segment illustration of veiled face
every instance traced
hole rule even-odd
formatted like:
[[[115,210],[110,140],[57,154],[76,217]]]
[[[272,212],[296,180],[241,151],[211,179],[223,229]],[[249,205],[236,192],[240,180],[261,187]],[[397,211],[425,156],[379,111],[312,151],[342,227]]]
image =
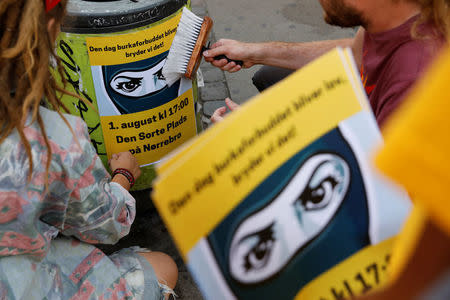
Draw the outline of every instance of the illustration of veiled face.
[[[154,108],[163,104],[169,100],[175,99],[178,95],[179,82],[177,82],[170,87],[167,86],[165,79],[162,74],[162,69],[166,61],[167,54],[162,54],[152,58],[136,62],[129,63],[121,65],[102,66],[102,72],[104,85],[108,96],[113,104],[121,114],[133,113],[143,111]]]
[[[339,128],[335,128],[295,154],[282,164],[260,183],[208,234],[205,255],[211,254],[214,261],[225,282],[225,290],[244,299],[294,299],[299,290],[323,273],[350,256],[370,244],[369,227],[370,220],[366,186],[356,154],[359,149],[350,144]]]
[[[320,153],[308,158],[284,188],[267,206],[244,219],[237,228],[232,239],[229,258],[229,267],[231,275],[236,281],[246,284],[256,284],[272,276],[285,266],[298,251],[302,247],[321,232],[331,220],[345,197],[350,181],[350,172],[348,164],[336,154]]]
[[[123,71],[116,74],[109,82],[110,87],[117,93],[127,97],[138,98],[148,96],[159,91],[167,86],[164,78],[162,74],[162,68],[164,65],[165,59],[155,65],[145,70],[133,71]]]

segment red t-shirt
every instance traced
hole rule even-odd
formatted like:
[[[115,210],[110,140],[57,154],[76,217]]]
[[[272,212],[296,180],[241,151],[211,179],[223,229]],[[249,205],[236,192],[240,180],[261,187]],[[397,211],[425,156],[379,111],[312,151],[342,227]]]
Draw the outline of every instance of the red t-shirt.
[[[426,35],[426,38],[417,39],[413,39],[411,35],[411,27],[418,17],[415,16],[400,26],[385,32],[373,34],[365,33],[363,47],[363,56],[361,68],[361,77],[372,108],[378,123],[381,126],[393,110],[400,104],[407,94],[410,88],[442,47],[444,43],[442,35],[437,34],[430,25],[424,24],[419,27],[419,33]]]

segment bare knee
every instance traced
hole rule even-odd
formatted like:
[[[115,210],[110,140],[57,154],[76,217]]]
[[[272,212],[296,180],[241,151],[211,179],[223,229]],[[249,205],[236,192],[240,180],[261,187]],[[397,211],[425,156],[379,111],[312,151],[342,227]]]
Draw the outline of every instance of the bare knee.
[[[178,269],[176,264],[174,260],[168,255],[164,253],[160,252],[139,252],[138,254],[144,257],[152,266],[154,270],[159,282],[164,284],[173,289],[177,283],[178,275]]]

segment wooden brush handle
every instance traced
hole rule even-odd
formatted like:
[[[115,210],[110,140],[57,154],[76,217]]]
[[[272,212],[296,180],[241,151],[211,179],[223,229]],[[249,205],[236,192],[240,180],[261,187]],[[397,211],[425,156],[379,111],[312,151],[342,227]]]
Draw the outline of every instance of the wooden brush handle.
[[[206,43],[209,34],[213,26],[213,22],[211,18],[207,16],[205,16],[201,27],[200,32],[193,51],[189,62],[186,69],[185,76],[190,79],[192,78],[193,74],[195,74],[200,64],[202,56],[202,50]]]

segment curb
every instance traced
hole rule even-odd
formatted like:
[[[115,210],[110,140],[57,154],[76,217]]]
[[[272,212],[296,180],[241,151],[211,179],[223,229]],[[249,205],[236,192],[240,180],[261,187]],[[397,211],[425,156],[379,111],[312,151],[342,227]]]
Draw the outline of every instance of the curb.
[[[202,72],[204,80],[204,86],[199,88],[199,102],[201,106],[202,121],[204,130],[208,128],[211,124],[210,117],[216,109],[224,105],[224,98],[230,97],[230,93],[227,81],[223,71],[202,60],[200,67],[200,71]],[[207,5],[204,0],[192,0],[191,3],[192,10],[197,16],[202,17],[208,15]],[[211,31],[209,40],[213,44],[216,40],[213,27]]]

